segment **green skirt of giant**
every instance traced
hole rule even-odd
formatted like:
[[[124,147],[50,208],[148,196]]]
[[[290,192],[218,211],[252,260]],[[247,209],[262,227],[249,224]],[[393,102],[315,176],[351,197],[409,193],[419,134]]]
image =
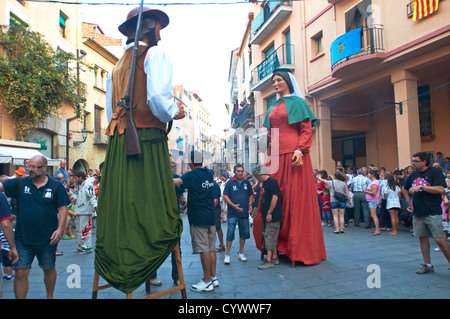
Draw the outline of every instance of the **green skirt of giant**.
[[[141,285],[160,267],[179,241],[182,231],[182,221],[179,213],[170,163],[168,148],[166,140],[157,144],[142,143],[143,154],[130,158],[126,156],[125,134],[121,135],[116,134],[109,140],[99,188],[97,215],[97,235],[95,253],[95,269],[99,275],[115,288],[129,294]],[[150,129],[138,129],[139,135],[144,139],[161,138],[165,133],[161,130],[149,128]]]

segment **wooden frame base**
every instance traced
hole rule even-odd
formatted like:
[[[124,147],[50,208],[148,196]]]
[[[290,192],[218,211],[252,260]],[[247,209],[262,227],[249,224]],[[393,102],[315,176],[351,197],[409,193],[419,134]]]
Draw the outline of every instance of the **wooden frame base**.
[[[181,291],[182,299],[187,299],[186,291],[186,287],[182,267],[181,258],[179,242],[174,249],[176,260],[177,269],[180,282],[180,285],[157,293],[151,294],[140,299],[155,299],[161,296],[166,295],[172,293],[176,291]],[[92,299],[97,299],[98,291],[111,287],[110,284],[99,285],[99,275],[95,270],[94,277],[93,287],[92,294]],[[145,284],[147,293],[150,293],[150,280],[147,280]],[[126,299],[132,299],[132,293],[126,294]]]

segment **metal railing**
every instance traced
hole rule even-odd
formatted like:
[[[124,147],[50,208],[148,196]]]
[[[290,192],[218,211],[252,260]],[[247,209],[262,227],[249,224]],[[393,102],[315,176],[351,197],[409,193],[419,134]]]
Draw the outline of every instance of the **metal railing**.
[[[347,57],[343,59],[338,61],[334,64],[330,67],[333,69],[337,66],[342,63],[358,57],[369,55],[377,53],[385,53],[383,33],[383,25],[373,25],[373,27],[363,27],[361,34],[361,52]]]
[[[282,44],[263,61],[251,71],[251,86],[253,86],[271,74],[277,68],[281,66],[291,66],[295,65],[294,52],[294,44]]]
[[[276,11],[279,6],[284,5],[291,6],[291,5],[290,1],[275,1],[271,0],[273,1],[267,1],[263,8],[260,12],[254,19],[251,25],[251,34],[252,34],[256,33],[273,14]]]

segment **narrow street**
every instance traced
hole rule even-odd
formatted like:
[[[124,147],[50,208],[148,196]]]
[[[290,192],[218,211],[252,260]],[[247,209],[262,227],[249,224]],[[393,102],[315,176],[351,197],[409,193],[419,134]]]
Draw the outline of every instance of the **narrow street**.
[[[186,214],[183,218],[184,228],[181,243],[183,270],[186,283],[188,300],[210,300],[214,299],[233,300],[258,299],[266,301],[272,299],[448,299],[450,288],[450,271],[447,262],[442,254],[433,250],[436,246],[431,239],[431,254],[435,272],[431,274],[419,275],[415,272],[422,262],[418,239],[410,235],[409,230],[401,225],[397,236],[393,236],[383,231],[381,236],[370,236],[370,230],[350,225],[344,234],[333,234],[331,227],[323,227],[327,252],[327,260],[315,266],[307,266],[297,263],[293,270],[287,258],[280,257],[280,264],[271,269],[260,270],[256,267],[260,264],[260,253],[256,248],[252,237],[246,244],[245,251],[248,261],[243,263],[237,259],[237,246],[235,241],[231,251],[232,257],[230,265],[223,265],[224,252],[217,253],[217,274],[220,284],[213,292],[192,292],[189,286],[198,282],[202,275],[200,257],[191,253],[189,226]],[[63,256],[57,258],[58,277],[55,292],[55,299],[91,299],[94,273],[94,254],[79,255],[72,252],[76,247],[76,240],[65,240],[60,243],[59,248],[64,252]],[[30,275],[29,299],[45,299],[45,294],[42,272],[35,260]],[[158,277],[164,284],[160,287],[151,286],[151,293],[173,288],[170,257],[158,271]],[[111,287],[98,292],[98,299],[125,299],[125,294]],[[3,299],[14,299],[13,282],[3,280]],[[146,296],[144,284],[133,293],[133,300]],[[160,299],[181,299],[180,291],[160,297]],[[81,273],[81,279],[75,278],[76,273]],[[226,224],[221,225],[226,235]],[[101,279],[100,284],[105,282]]]

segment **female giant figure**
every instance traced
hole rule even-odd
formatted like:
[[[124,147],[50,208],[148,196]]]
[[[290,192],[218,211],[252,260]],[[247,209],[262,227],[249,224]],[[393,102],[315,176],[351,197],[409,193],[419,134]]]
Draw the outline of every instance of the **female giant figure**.
[[[321,223],[321,218],[318,203],[311,160],[309,155],[312,139],[312,126],[318,121],[301,95],[297,83],[293,75],[289,72],[275,71],[272,77],[273,86],[279,98],[275,104],[269,108],[263,125],[268,128],[270,160],[268,167],[270,175],[277,180],[280,187],[283,203],[282,209],[283,215],[278,243],[278,251],[288,256],[294,266],[296,262],[301,262],[307,265],[316,265],[326,258],[326,254]],[[258,234],[259,230],[255,220],[255,238],[258,248],[262,249]],[[278,133],[278,139],[273,135]]]

